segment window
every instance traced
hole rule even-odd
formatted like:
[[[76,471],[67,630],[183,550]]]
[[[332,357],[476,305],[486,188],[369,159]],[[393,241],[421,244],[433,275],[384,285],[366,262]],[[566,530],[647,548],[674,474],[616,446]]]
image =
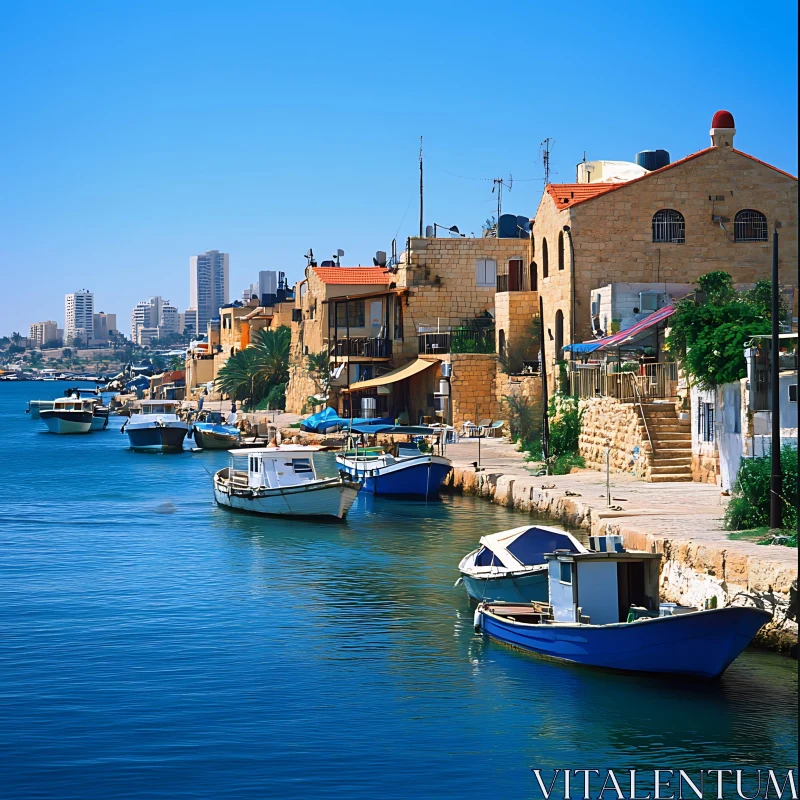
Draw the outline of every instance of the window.
[[[563,338],[564,319],[563,312],[558,310],[555,317],[555,356],[556,360],[560,360],[564,357],[562,352],[564,343]]]
[[[790,384],[788,387],[788,399],[790,403],[797,403],[797,384]]]
[[[394,329],[393,338],[396,340],[403,340],[404,336],[403,327],[403,319],[402,302],[400,296],[394,296]]]
[[[496,282],[497,265],[495,260],[489,259],[479,259],[476,263],[476,282],[477,286],[484,286],[496,287]]]
[[[572,562],[560,562],[560,580],[562,583],[571,584],[572,582]]]
[[[549,278],[549,261],[547,240],[543,238],[542,241],[542,275],[543,279]]]
[[[640,292],[640,297],[639,308],[641,313],[651,313],[657,311],[662,305],[661,301],[664,296],[663,293],[648,291]]]
[[[768,239],[767,220],[765,215],[758,211],[750,209],[745,209],[737,212],[734,218],[734,240],[737,242],[766,242]]]
[[[354,300],[346,303],[340,301],[336,305],[336,323],[338,327],[344,327],[359,328],[365,326],[365,304],[363,300],[359,301]]]
[[[683,215],[676,211],[671,209],[661,209],[653,216],[652,227],[653,242],[660,243],[685,243],[685,223]]]
[[[291,463],[296,474],[303,473],[309,473],[313,472],[313,469],[310,460],[311,459],[304,458],[300,459],[294,459]]]
[[[531,291],[538,291],[538,268],[536,262],[532,261],[529,269],[530,273],[531,285]]]
[[[564,256],[564,237],[563,232],[559,232],[558,241],[558,249],[557,253],[558,261],[558,270],[563,272],[564,268],[565,259]]]
[[[698,405],[698,441],[712,443],[715,441],[714,432],[714,407],[713,403],[700,402]]]

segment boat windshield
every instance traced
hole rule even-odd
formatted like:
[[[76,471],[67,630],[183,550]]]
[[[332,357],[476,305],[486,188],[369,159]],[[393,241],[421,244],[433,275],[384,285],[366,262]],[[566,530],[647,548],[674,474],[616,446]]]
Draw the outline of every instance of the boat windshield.
[[[543,564],[547,561],[544,557],[544,553],[552,553],[557,550],[567,550],[573,553],[579,552],[571,537],[565,533],[532,527],[521,534],[505,548],[521,563],[527,565]]]

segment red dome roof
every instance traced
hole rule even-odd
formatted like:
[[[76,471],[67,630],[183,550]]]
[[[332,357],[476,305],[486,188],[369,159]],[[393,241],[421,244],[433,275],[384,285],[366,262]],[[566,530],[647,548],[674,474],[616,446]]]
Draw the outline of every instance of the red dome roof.
[[[711,127],[713,129],[734,129],[735,127],[733,115],[729,111],[723,110],[718,110],[713,117]]]

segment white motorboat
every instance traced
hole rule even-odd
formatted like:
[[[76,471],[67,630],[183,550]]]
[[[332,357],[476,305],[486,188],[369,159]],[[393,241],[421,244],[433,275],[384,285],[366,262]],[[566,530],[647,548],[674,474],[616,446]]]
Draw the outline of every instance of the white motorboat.
[[[41,409],[39,413],[40,417],[45,423],[50,432],[58,434],[70,434],[87,433],[92,429],[94,400],[64,397],[54,400],[52,409]]]
[[[331,478],[318,478],[313,456],[321,448],[312,446],[287,445],[267,448],[249,448],[230,451],[230,466],[214,474],[214,495],[218,505],[265,515],[299,517],[323,517],[344,518],[355,500],[361,485],[343,473]]]
[[[161,400],[146,400],[140,402],[138,413],[133,413],[128,421],[122,426],[121,431],[128,434],[131,448],[135,450],[155,450],[165,452],[182,452],[184,439],[188,431],[188,423],[177,416],[176,411],[179,404],[177,401]]]

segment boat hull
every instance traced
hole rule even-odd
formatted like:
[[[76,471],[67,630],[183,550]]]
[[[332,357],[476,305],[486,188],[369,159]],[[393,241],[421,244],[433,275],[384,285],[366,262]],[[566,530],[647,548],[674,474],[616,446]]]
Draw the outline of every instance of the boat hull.
[[[547,568],[539,570],[520,575],[509,575],[487,578],[472,576],[462,572],[463,583],[471,600],[479,602],[484,601],[496,601],[517,603],[542,602],[548,602],[548,577]]]
[[[107,408],[97,409],[93,412],[91,427],[90,430],[93,431],[103,430],[107,428],[109,419],[109,412]]]
[[[87,433],[91,430],[92,420],[92,414],[88,411],[69,411],[41,410],[40,417],[51,433],[60,434],[83,434]]]
[[[720,676],[749,643],[758,631],[772,616],[767,612],[756,608],[731,607],[608,625],[548,624],[526,624],[501,618],[482,605],[478,611],[483,632],[491,638],[537,655],[583,665],[618,670],[649,673],[661,673],[711,679]]]
[[[344,519],[356,498],[360,487],[356,484],[334,480],[323,482],[320,486],[310,487],[294,487],[278,490],[263,490],[259,492],[231,488],[230,485],[215,476],[214,483],[214,493],[216,501],[220,506],[261,515],[304,518],[308,517]]]
[[[194,427],[194,441],[197,447],[204,449],[229,450],[238,446],[241,440],[239,436],[227,435]]]
[[[33,400],[29,402],[28,412],[30,415],[30,419],[40,419],[40,412],[44,410],[52,410],[54,406],[55,401],[51,400],[47,401],[39,400]]]
[[[126,430],[131,448],[135,450],[148,450],[166,452],[178,452],[183,450],[183,442],[187,432],[187,427],[177,427],[157,426],[153,425],[134,428],[128,426]]]
[[[384,466],[370,465],[370,461],[356,461],[346,458],[337,458],[337,466],[354,479],[363,483],[362,491],[382,496],[415,497],[435,497],[452,469],[450,460],[437,456],[423,456],[397,460],[394,464]]]

